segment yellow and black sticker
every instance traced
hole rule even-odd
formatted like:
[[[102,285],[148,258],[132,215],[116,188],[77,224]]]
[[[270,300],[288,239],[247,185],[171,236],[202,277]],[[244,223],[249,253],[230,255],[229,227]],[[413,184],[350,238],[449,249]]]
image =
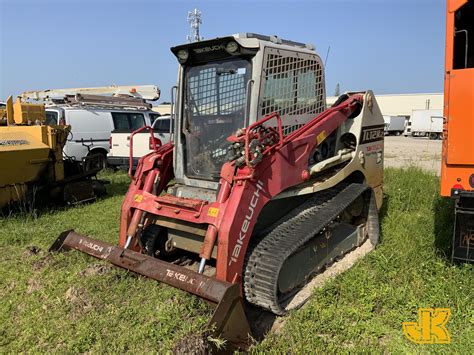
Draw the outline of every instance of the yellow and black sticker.
[[[326,139],[327,135],[326,131],[324,130],[320,132],[317,136],[316,141],[317,145],[318,145]]]
[[[134,195],[134,198],[133,198],[135,202],[141,202],[143,198],[143,195],[139,194]]]
[[[217,217],[219,212],[219,208],[214,207],[210,207],[208,210],[208,211],[207,215],[211,217]]]

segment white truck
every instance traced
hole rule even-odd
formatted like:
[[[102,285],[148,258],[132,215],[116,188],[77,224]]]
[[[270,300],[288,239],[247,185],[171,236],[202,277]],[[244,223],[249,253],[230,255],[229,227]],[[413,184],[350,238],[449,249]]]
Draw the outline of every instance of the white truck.
[[[384,120],[384,131],[385,135],[394,135],[398,136],[402,134],[405,130],[405,126],[406,118],[405,116],[391,116],[385,115],[383,116]]]
[[[110,146],[110,137],[113,130],[120,129],[135,130],[151,123],[155,114],[148,110],[131,110],[107,108],[100,109],[91,107],[73,107],[51,106],[46,108],[47,124],[63,124],[71,126],[71,131],[63,151],[65,157],[70,158],[78,162],[89,156],[98,155],[100,163],[104,168]]]
[[[409,135],[417,137],[428,137],[431,139],[442,139],[443,125],[443,114],[442,110],[437,110],[433,109],[431,110],[413,110],[409,121],[406,128],[404,135],[407,136]]]
[[[151,126],[153,131],[153,139],[150,131],[146,129],[134,134],[132,141],[133,149],[132,170],[135,170],[139,160],[143,156],[149,153],[153,150],[153,140],[156,145],[168,143],[171,139],[172,129],[172,122],[170,114],[161,116],[155,112],[155,117]],[[109,167],[128,170],[130,165],[130,138],[132,133],[136,129],[117,129],[111,132],[110,145],[110,150],[107,157],[107,163]]]
[[[78,162],[83,162],[90,157],[95,157],[89,161],[94,161],[102,167],[106,166],[107,157],[110,147],[111,132],[118,129],[127,130],[135,130],[147,125],[151,125],[153,120],[160,115],[151,110],[152,105],[145,100],[156,100],[160,96],[160,91],[156,86],[150,85],[143,86],[118,86],[87,88],[59,89],[23,92],[22,99],[42,101],[46,104],[46,124],[70,125],[71,129],[68,139],[63,151],[65,158]]]

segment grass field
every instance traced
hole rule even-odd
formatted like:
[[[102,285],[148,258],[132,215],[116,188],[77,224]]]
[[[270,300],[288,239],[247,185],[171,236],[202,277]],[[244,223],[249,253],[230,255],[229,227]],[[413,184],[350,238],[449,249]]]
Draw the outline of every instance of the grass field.
[[[415,169],[405,170],[387,169],[385,173],[385,198],[382,212],[382,243],[379,248],[357,263],[354,267],[317,290],[304,308],[289,315],[279,335],[272,334],[251,349],[257,352],[359,352],[363,351],[386,352],[448,352],[471,353],[474,348],[474,272],[472,265],[452,265],[449,260],[452,228],[452,202],[438,197],[438,180],[435,176]],[[202,331],[211,310],[194,297],[172,288],[112,267],[78,252],[51,255],[45,252],[60,232],[70,228],[115,244],[118,237],[120,205],[128,184],[126,174],[108,173],[103,176],[110,180],[108,196],[95,203],[77,207],[19,213],[0,219],[0,352],[143,352],[171,350],[182,335]],[[452,336],[452,343],[448,345],[417,345],[409,342],[402,333],[401,322],[416,321],[418,307],[451,307],[452,314],[447,326]]]

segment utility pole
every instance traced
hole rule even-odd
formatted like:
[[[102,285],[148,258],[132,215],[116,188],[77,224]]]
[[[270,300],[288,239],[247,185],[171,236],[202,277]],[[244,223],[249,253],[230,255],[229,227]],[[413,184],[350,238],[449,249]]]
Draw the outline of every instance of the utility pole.
[[[194,11],[188,11],[187,21],[190,25],[191,29],[190,28],[190,33],[187,37],[188,42],[195,42],[199,41],[203,39],[200,35],[200,24],[202,24],[202,20],[201,17],[202,13],[197,9],[192,10]]]

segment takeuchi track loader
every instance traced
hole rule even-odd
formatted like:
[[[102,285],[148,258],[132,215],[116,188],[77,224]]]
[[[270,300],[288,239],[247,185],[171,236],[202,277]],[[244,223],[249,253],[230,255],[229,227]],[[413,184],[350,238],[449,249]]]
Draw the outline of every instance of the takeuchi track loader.
[[[248,343],[250,330],[245,311],[248,302],[280,316],[302,305],[305,299],[297,300],[298,291],[327,265],[369,240],[375,246],[379,239],[378,211],[382,202],[384,122],[372,91],[343,94],[333,107],[326,109],[323,64],[312,46],[257,34],[242,34],[178,46],[170,49],[180,62],[179,83],[176,91],[174,139],[141,159],[122,206],[119,245],[115,246],[69,231],[63,232],[50,250],[76,249],[124,268],[190,292],[216,305],[210,324],[216,333],[241,347]],[[195,269],[182,262],[183,256],[195,261]]]

